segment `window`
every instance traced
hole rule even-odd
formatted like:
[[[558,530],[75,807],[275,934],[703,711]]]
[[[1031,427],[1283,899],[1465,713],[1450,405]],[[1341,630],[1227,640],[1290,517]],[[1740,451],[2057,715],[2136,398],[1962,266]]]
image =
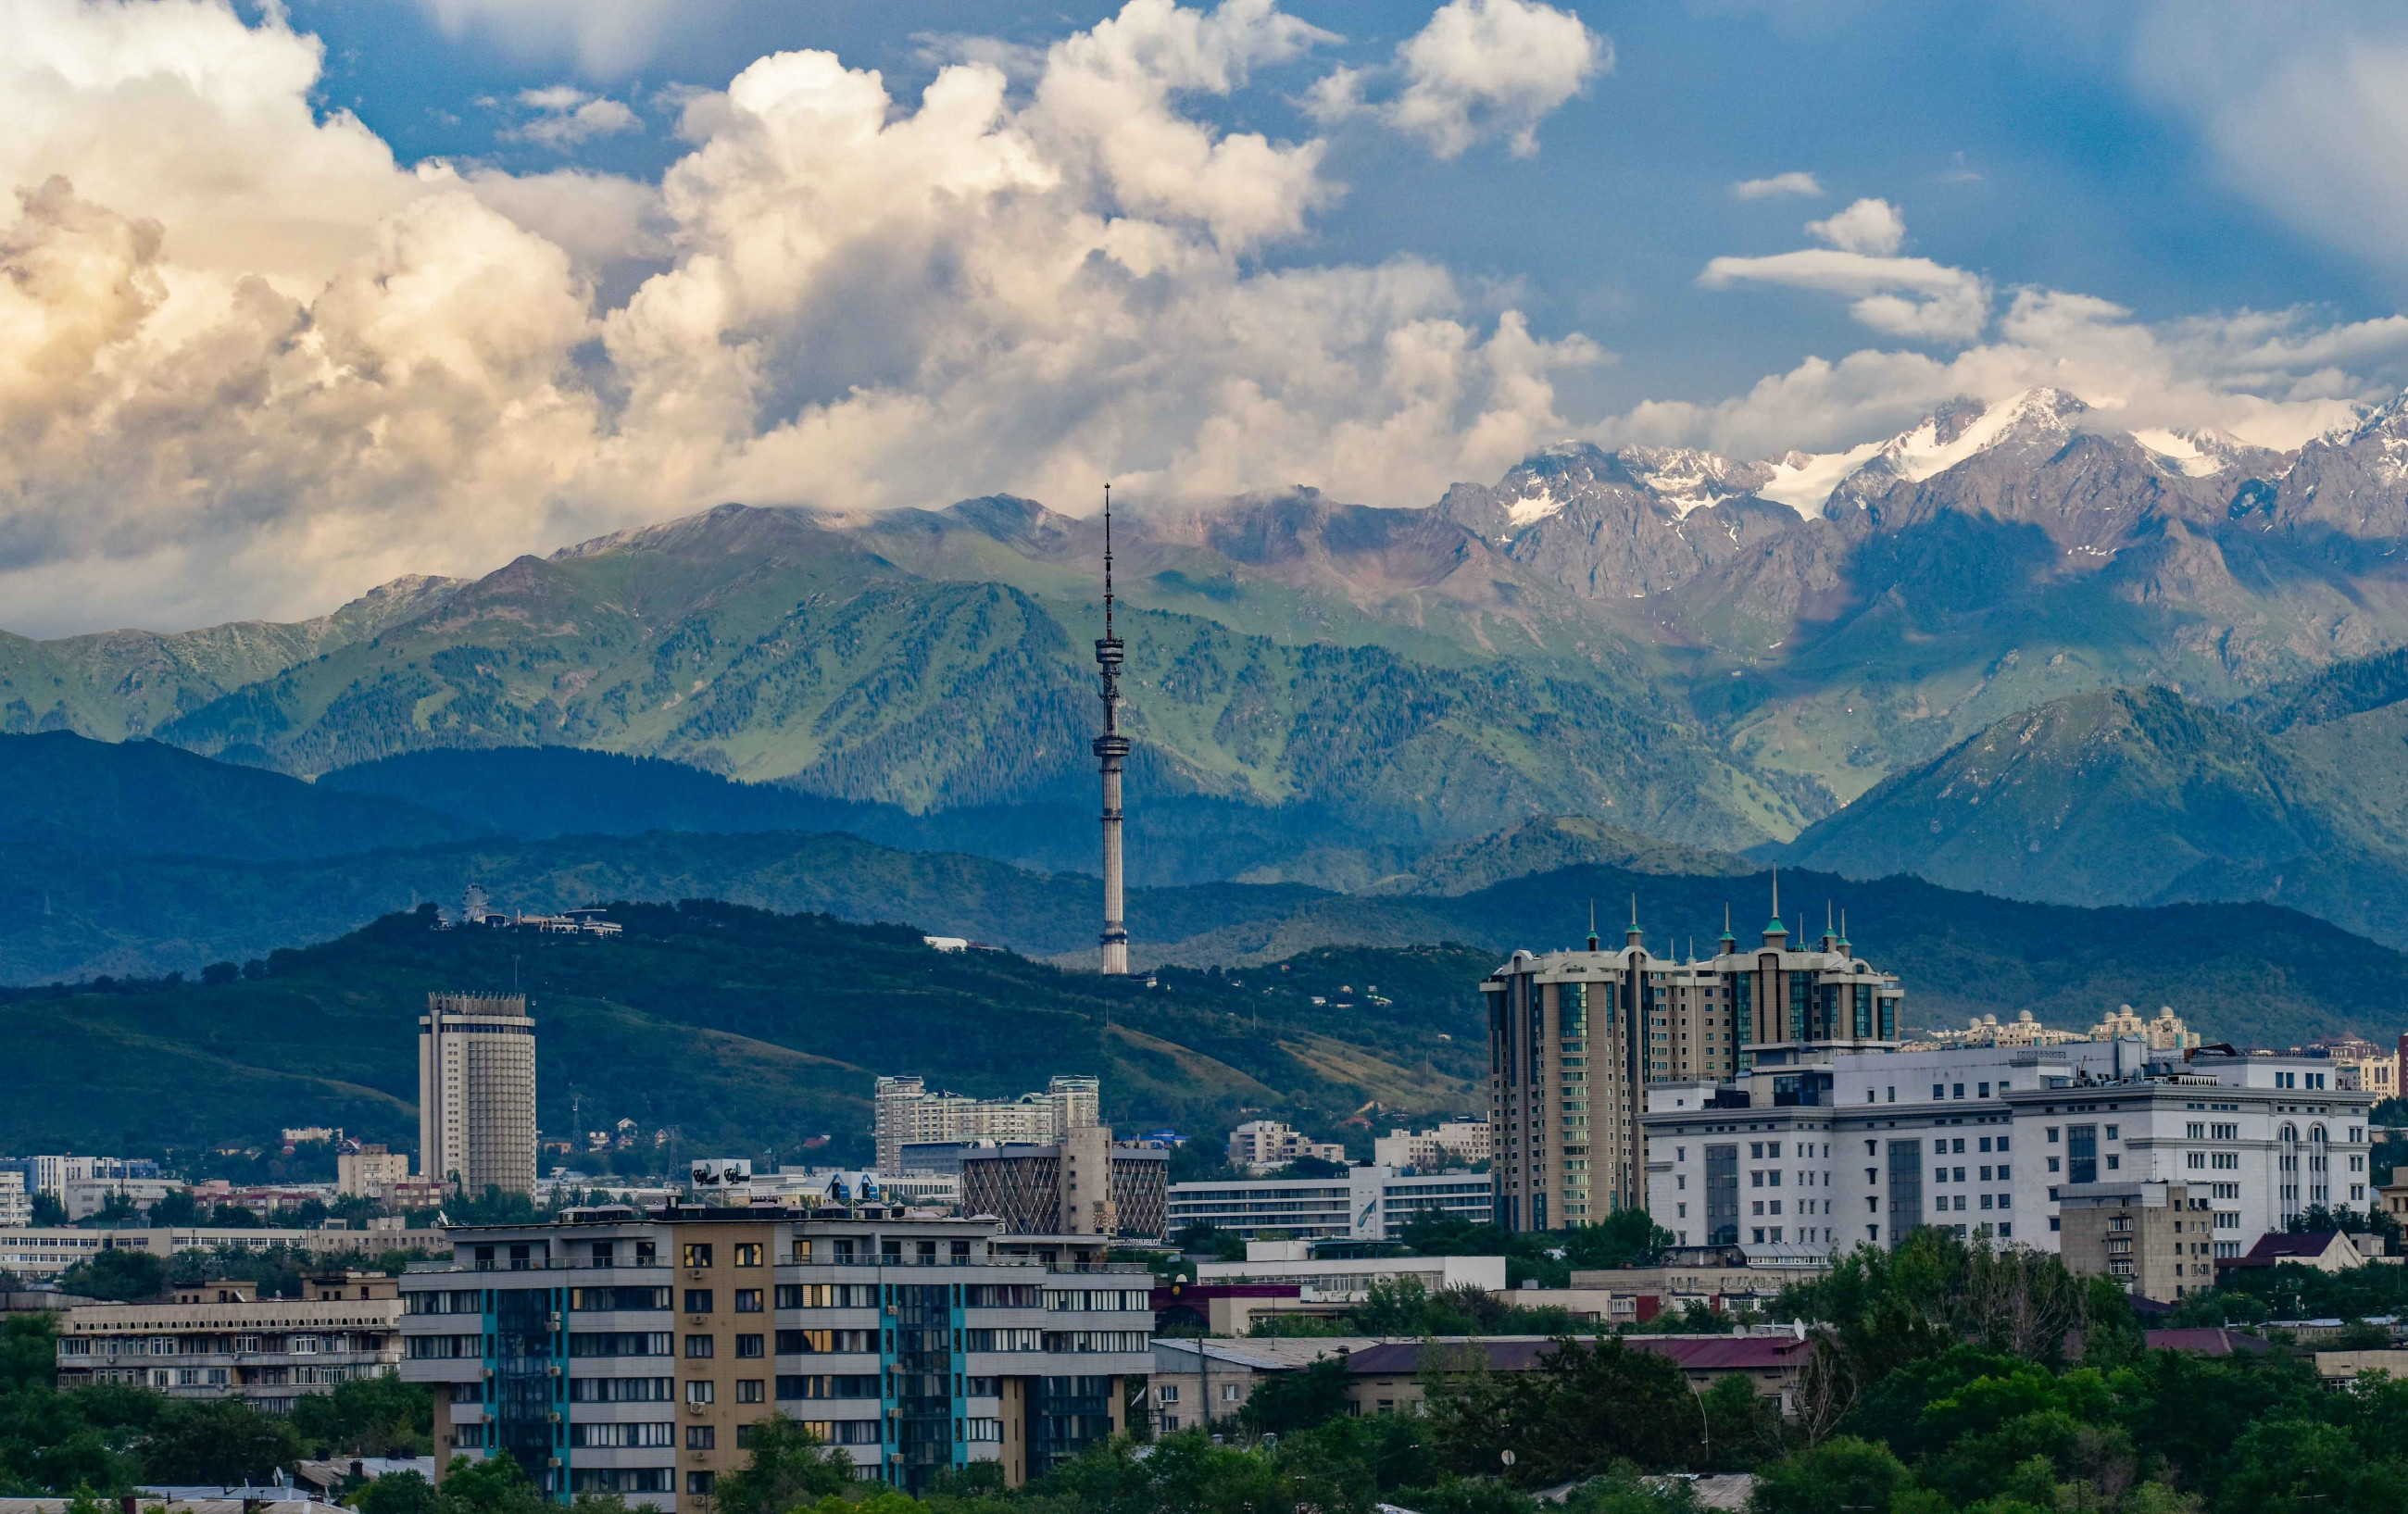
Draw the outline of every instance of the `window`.
[[[2105,1139],[2114,1140],[2119,1139],[2119,1126],[2115,1124],[2108,1124],[2105,1129]]]
[[[737,1384],[737,1403],[764,1403],[766,1379],[738,1379]],[[745,1443],[739,1438],[739,1445]]]
[[[2002,1135],[1996,1138],[1996,1150],[2000,1152],[2007,1152],[2010,1149],[2010,1137]]]
[[[685,1431],[685,1447],[691,1450],[708,1450],[715,1449],[715,1427],[708,1424],[689,1424]]]
[[[1953,1097],[1960,1100],[1965,1097],[1965,1084],[1960,1082],[1953,1084]]]
[[[739,1334],[735,1338],[737,1358],[760,1358],[766,1355],[764,1334]]]
[[[1991,1085],[1987,1082],[1981,1082],[1978,1086],[1978,1097],[1985,1099],[1989,1097]]]
[[[2049,1144],[2057,1144],[2059,1137],[2058,1127],[2046,1127],[2044,1132],[2045,1139]]]
[[[674,1447],[673,1423],[662,1421],[624,1423],[572,1423],[569,1428],[569,1445],[576,1449],[647,1448]]]
[[[686,1493],[691,1496],[707,1497],[712,1495],[716,1475],[709,1471],[689,1471],[686,1478]]]
[[[752,1448],[754,1439],[755,1424],[747,1423],[737,1426],[736,1435],[736,1447],[740,1450]]]
[[[1944,1084],[1933,1083],[1931,1098],[1936,1101],[1943,1099],[1945,1095]]]
[[[710,1335],[689,1335],[684,1337],[684,1356],[689,1359],[708,1359],[714,1356],[716,1338]]]
[[[709,1379],[693,1379],[686,1382],[686,1402],[690,1405],[708,1405],[715,1402],[715,1384]]]
[[[1180,1390],[1177,1384],[1164,1384],[1156,1386],[1157,1402],[1167,1405],[1180,1403]]]
[[[686,1289],[684,1293],[684,1311],[693,1314],[707,1314],[713,1311],[714,1303],[712,1291],[708,1289]]]
[[[755,1313],[764,1311],[764,1293],[760,1288],[736,1290],[734,1295],[734,1310],[738,1313]]]
[[[764,1244],[757,1242],[736,1244],[733,1249],[734,1265],[739,1268],[763,1266]]]
[[[1232,1383],[1225,1383],[1220,1385],[1221,1393],[1221,1398],[1224,1403],[1236,1403],[1239,1398],[1239,1385]]]
[[[712,1247],[710,1243],[684,1243],[681,1250],[682,1264],[689,1268],[707,1268],[712,1265]]]

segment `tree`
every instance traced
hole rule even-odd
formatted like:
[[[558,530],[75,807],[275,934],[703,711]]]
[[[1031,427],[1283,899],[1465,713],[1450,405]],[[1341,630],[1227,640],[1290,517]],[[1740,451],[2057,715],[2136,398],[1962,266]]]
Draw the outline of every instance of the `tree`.
[[[150,1209],[150,1222],[155,1226],[191,1226],[199,1223],[200,1213],[197,1202],[188,1189],[175,1189],[164,1194]]]
[[[351,1505],[361,1514],[433,1514],[437,1497],[434,1485],[414,1469],[386,1475],[368,1481],[352,1496]]]
[[[1846,1514],[1857,1510],[1890,1510],[1896,1494],[1907,1487],[1908,1469],[1887,1447],[1852,1436],[1841,1436],[1784,1459],[1761,1472],[1754,1493],[1753,1514]]]
[[[98,1251],[68,1267],[61,1276],[60,1286],[64,1293],[114,1301],[131,1301],[155,1297],[163,1292],[166,1279],[166,1264],[163,1259],[141,1251],[113,1249]]]
[[[290,1418],[297,1435],[315,1456],[415,1456],[426,1453],[432,1443],[432,1396],[425,1385],[407,1382],[394,1374],[351,1379],[336,1386],[331,1393],[306,1394],[295,1401]]]
[[[256,1412],[239,1401],[226,1400],[171,1400],[146,1438],[140,1455],[147,1480],[175,1484],[239,1485],[265,1481],[278,1467],[291,1467],[301,1456],[300,1440],[287,1421]]]
[[[71,1221],[61,1199],[56,1195],[45,1192],[34,1193],[31,1198],[30,1225],[40,1228],[58,1228],[67,1226]]]
[[[723,1476],[716,1484],[716,1506],[721,1514],[785,1514],[799,1503],[844,1494],[853,1485],[850,1457],[843,1450],[825,1447],[816,1435],[783,1414],[775,1414],[752,1426],[751,1457],[745,1468]]]
[[[1243,1424],[1256,1434],[1273,1433],[1284,1435],[1319,1426],[1347,1412],[1352,1376],[1343,1361],[1325,1357],[1297,1371],[1272,1374],[1259,1379],[1240,1414]]]
[[[222,986],[235,982],[240,972],[239,966],[232,962],[221,962],[208,964],[202,969],[201,980],[204,985]]]
[[[1627,1208],[1614,1211],[1602,1222],[1574,1226],[1565,1233],[1566,1260],[1570,1267],[1584,1269],[1642,1267],[1657,1265],[1663,1251],[1676,1242],[1672,1233],[1655,1223],[1646,1209]]]
[[[513,1456],[493,1455],[475,1461],[456,1455],[449,1464],[437,1490],[434,1514],[548,1514],[552,1507],[532,1482]]]

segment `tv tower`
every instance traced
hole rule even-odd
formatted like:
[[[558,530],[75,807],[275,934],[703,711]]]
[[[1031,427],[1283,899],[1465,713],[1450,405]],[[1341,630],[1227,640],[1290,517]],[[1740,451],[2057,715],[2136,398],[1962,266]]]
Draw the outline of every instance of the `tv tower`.
[[[1104,926],[1101,937],[1102,971],[1110,977],[1128,974],[1127,936],[1124,918],[1122,772],[1131,744],[1117,727],[1118,673],[1125,657],[1125,643],[1114,635],[1112,624],[1111,549],[1109,482],[1104,493],[1104,588],[1105,635],[1095,643],[1104,716],[1102,733],[1091,743],[1100,768],[1102,808]]]

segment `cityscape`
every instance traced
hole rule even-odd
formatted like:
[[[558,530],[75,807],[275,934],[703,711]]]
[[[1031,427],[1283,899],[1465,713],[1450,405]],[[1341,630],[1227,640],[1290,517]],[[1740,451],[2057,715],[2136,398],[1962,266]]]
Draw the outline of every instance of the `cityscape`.
[[[2408,362],[2394,173],[2408,16],[2357,5],[2042,7],[1089,0],[1062,10],[423,0],[349,7],[216,0],[0,0],[0,150],[17,203],[0,245],[0,1514],[2399,1514],[2408,1501]]]

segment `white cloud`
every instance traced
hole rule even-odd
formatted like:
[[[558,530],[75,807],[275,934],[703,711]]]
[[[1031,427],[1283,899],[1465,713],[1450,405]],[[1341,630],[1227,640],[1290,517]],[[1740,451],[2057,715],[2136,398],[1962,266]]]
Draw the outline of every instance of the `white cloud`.
[[[1861,199],[1828,220],[1808,223],[1807,231],[1834,245],[1759,257],[1719,256],[1712,259],[1698,279],[1700,286],[1717,289],[1742,283],[1761,283],[1836,294],[1851,300],[1850,312],[1861,323],[1886,335],[1915,339],[1958,343],[1975,340],[1989,321],[1990,287],[1980,276],[1924,258],[1892,256],[1904,239],[1904,224],[1895,208],[1882,200]]]
[[[1827,193],[1814,174],[1804,171],[1791,171],[1769,177],[1738,181],[1730,186],[1734,197],[1742,200],[1786,196],[1817,197]]]
[[[1998,323],[1998,338],[1943,360],[1914,351],[1859,350],[1835,362],[1815,356],[1713,405],[1651,402],[1592,430],[1607,445],[1631,441],[1710,446],[1741,457],[1777,456],[1790,449],[1833,450],[1892,433],[1957,394],[1995,401],[2038,384],[2066,389],[2100,409],[2100,422],[2127,428],[2216,426],[2260,446],[2291,448],[2350,418],[2368,383],[2337,366],[2379,367],[2397,375],[2408,361],[2408,319],[2394,317],[2335,326],[2304,310],[2193,317],[2151,326],[2110,302],[2076,293],[2027,288],[2015,293]]]
[[[0,168],[37,191],[0,228],[0,604],[21,632],[312,612],[402,572],[480,572],[514,554],[732,498],[877,509],[1006,489],[1078,506],[1108,474],[1153,494],[1211,494],[1312,480],[1349,498],[1419,504],[1452,478],[1490,476],[1571,423],[1556,412],[1552,375],[1602,357],[1585,338],[1545,339],[1424,261],[1264,270],[1252,254],[1299,233],[1340,188],[1322,175],[1322,144],[1215,130],[1182,107],[1316,45],[1325,35],[1257,0],[1201,11],[1144,0],[1053,47],[1025,94],[990,64],[946,66],[916,101],[824,52],[777,54],[684,105],[681,133],[695,145],[656,188],[605,175],[402,167],[356,120],[312,112],[319,50],[275,14],[252,27],[206,0],[122,8],[33,0],[0,10],[0,93],[17,108]],[[596,97],[569,86],[528,105],[570,119]]]
[[[1904,222],[1897,208],[1882,199],[1860,199],[1826,220],[1807,223],[1806,231],[1841,250],[1885,258],[1897,252],[1904,241]]]
[[[590,138],[642,129],[640,121],[629,106],[616,99],[590,94],[572,86],[557,85],[520,92],[518,101],[538,113],[505,135],[565,150]]]
[[[1393,64],[1376,77],[1401,79],[1401,87],[1383,104],[1367,104],[1367,72],[1342,67],[1317,82],[1308,93],[1307,107],[1323,121],[1367,111],[1398,131],[1422,137],[1440,158],[1456,158],[1480,139],[1504,136],[1516,157],[1537,152],[1537,125],[1613,65],[1612,45],[1572,13],[1533,0],[1448,0],[1420,31],[1398,47]]]

